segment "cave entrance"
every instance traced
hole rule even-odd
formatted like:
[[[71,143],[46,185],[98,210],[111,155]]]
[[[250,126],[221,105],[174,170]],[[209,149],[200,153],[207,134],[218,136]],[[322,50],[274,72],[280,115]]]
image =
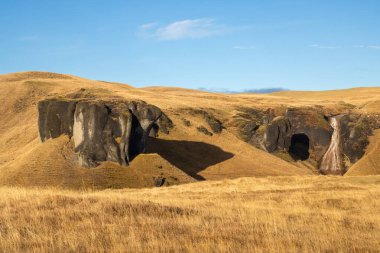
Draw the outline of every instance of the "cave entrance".
[[[289,153],[295,161],[296,160],[307,160],[309,157],[309,139],[307,135],[303,134],[294,134],[291,139],[291,145],[289,149]]]

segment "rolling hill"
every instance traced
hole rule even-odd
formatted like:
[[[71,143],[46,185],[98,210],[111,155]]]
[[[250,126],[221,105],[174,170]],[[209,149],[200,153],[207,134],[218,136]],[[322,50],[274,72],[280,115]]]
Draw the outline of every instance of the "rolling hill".
[[[0,98],[2,102],[0,109],[0,185],[51,186],[75,189],[92,187],[99,188],[147,187],[155,185],[154,178],[165,177],[168,185],[192,182],[196,180],[214,180],[249,177],[312,175],[317,173],[307,162],[294,162],[266,152],[242,140],[234,121],[241,107],[262,109],[271,108],[322,106],[335,113],[350,110],[364,114],[380,114],[380,88],[365,88],[337,91],[315,92],[294,92],[288,91],[265,95],[261,94],[222,94],[177,88],[159,87],[135,88],[129,85],[102,81],[89,80],[75,76],[43,72],[23,72],[4,75],[0,75]],[[81,89],[100,98],[122,97],[127,100],[142,100],[159,107],[172,121],[174,126],[168,134],[160,132],[158,138],[150,138],[146,154],[142,154],[132,161],[129,167],[122,167],[118,164],[107,162],[94,169],[82,168],[75,163],[75,154],[72,150],[72,144],[66,135],[41,143],[38,134],[38,118],[37,103],[43,99],[63,96],[76,92]],[[377,133],[372,139],[365,156],[351,168],[347,175],[378,174],[380,164],[372,162],[368,165],[368,160],[373,161],[380,154],[379,137]],[[210,133],[212,130],[199,109],[213,113],[225,128],[218,134],[205,134],[204,128]]]

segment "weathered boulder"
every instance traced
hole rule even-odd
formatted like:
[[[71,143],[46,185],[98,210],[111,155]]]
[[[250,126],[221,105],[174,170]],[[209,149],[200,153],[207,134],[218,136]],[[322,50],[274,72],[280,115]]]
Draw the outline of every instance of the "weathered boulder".
[[[145,151],[148,136],[153,126],[162,115],[162,111],[158,108],[140,101],[126,101],[121,99],[99,100],[80,97],[73,98],[59,98],[40,101],[38,105],[39,115],[39,127],[40,137],[43,142],[51,138],[55,138],[63,134],[67,134],[72,138],[74,145],[74,149],[78,154],[80,165],[87,167],[95,167],[104,161],[113,161],[125,166],[136,156]]]
[[[165,184],[166,180],[166,178],[162,177],[155,177],[153,178],[155,186],[156,187],[161,187]]]

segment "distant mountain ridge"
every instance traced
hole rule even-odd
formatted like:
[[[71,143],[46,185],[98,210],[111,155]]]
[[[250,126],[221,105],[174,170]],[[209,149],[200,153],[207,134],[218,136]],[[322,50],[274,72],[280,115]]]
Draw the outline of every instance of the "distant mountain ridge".
[[[220,93],[233,94],[249,93],[264,94],[268,94],[276,92],[287,91],[291,91],[288,89],[278,87],[268,88],[250,89],[239,90],[221,89],[217,88],[213,89],[203,88],[202,87],[197,89],[204,91]]]

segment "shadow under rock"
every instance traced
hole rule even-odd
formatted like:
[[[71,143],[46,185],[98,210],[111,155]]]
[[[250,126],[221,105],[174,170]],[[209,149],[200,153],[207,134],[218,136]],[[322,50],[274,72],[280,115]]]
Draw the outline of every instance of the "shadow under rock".
[[[172,164],[177,167],[190,176],[198,180],[205,180],[205,178],[197,174],[210,166],[223,162],[231,158],[235,155],[224,151],[220,148],[214,145],[202,142],[177,140],[167,140],[155,138],[149,138],[147,145],[146,153],[156,153],[158,154]]]

